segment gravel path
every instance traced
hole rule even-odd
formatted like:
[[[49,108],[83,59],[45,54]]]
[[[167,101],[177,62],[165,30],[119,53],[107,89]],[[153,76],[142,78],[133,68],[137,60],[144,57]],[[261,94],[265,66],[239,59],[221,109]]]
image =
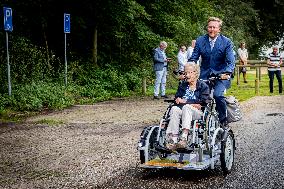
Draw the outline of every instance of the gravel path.
[[[272,97],[256,97],[241,104],[246,117],[241,121],[231,125],[237,139],[236,164],[233,172],[225,178],[221,175],[220,170],[192,171],[160,170],[146,170],[139,168],[139,157],[136,148],[140,133],[145,126],[158,123],[168,104],[161,101],[154,101],[149,98],[139,99],[110,101],[90,106],[78,106],[58,112],[51,113],[30,118],[23,124],[0,126],[0,144],[1,148],[0,157],[0,188],[117,188],[234,188],[283,188],[284,172],[283,158],[284,144],[283,138],[284,134],[284,96],[276,96]]]

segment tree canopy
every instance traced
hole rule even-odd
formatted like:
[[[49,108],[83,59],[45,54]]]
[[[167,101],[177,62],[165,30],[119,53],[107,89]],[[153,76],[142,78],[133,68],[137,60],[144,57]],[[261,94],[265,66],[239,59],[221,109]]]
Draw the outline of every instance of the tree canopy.
[[[273,43],[283,38],[284,28],[284,9],[283,2],[278,0],[269,1],[243,0],[148,0],[86,0],[82,1],[72,0],[65,0],[59,4],[57,0],[32,0],[20,1],[2,0],[0,3],[1,7],[11,7],[13,11],[13,20],[14,30],[10,35],[10,41],[15,50],[21,48],[20,44],[25,41],[36,48],[41,50],[45,59],[51,67],[60,68],[57,62],[50,62],[53,56],[58,58],[61,62],[64,54],[63,13],[71,13],[71,33],[67,34],[68,54],[70,60],[100,68],[111,65],[122,71],[128,71],[133,68],[151,69],[151,49],[157,46],[160,40],[165,40],[169,43],[168,54],[175,57],[180,44],[189,45],[191,40],[205,33],[205,27],[208,17],[215,16],[222,18],[224,22],[223,33],[232,39],[236,46],[242,41],[246,41],[250,51],[256,54],[261,46]],[[0,32],[2,43],[0,61],[5,62],[5,33],[3,28]],[[25,63],[24,57],[21,62]]]

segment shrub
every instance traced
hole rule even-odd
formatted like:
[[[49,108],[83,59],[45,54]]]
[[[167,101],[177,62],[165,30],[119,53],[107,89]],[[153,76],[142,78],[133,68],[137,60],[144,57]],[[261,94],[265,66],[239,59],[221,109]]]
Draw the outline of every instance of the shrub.
[[[22,111],[24,110],[33,111],[37,111],[41,110],[45,108],[52,109],[62,109],[69,106],[74,104],[75,100],[72,94],[67,92],[69,91],[65,87],[58,84],[41,82],[34,82],[29,85],[20,85],[16,86],[9,101],[7,105],[13,109]]]

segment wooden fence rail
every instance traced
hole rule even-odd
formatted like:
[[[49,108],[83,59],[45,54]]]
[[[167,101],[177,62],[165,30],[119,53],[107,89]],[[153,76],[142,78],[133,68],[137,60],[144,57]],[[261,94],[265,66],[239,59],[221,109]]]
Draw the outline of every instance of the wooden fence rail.
[[[262,60],[248,60],[248,64],[246,65],[239,65],[239,61],[236,61],[236,67],[234,71],[234,74],[237,78],[237,85],[241,84],[240,83],[240,74],[239,69],[240,67],[244,67],[255,68],[256,77],[255,78],[255,94],[258,95],[259,95],[259,87],[261,79],[261,68],[263,67],[267,68],[267,66],[266,61]],[[142,94],[146,94],[147,87],[146,84],[146,78],[143,78],[142,81]],[[284,64],[281,65],[284,67]]]
[[[235,73],[236,72],[238,72],[234,75],[237,76],[237,85],[241,84],[240,83],[240,74],[239,70],[241,70],[238,68],[243,67],[255,68],[256,73],[255,82],[255,94],[258,95],[259,95],[259,82],[261,79],[261,67],[266,67],[268,66],[260,65],[236,65]]]
[[[240,62],[236,61],[236,67],[234,73],[234,74],[237,78],[237,85],[241,84],[240,83],[240,67],[244,67],[255,68],[256,77],[255,78],[255,94],[258,95],[259,95],[259,87],[261,79],[261,69],[262,67],[267,68],[267,64],[266,61],[256,60],[248,60],[248,64],[246,65],[241,65],[237,64]],[[283,63],[282,66],[284,66]]]

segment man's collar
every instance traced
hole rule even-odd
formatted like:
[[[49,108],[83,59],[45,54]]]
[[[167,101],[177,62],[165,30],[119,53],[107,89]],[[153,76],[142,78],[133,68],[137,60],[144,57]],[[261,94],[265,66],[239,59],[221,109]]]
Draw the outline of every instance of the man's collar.
[[[215,43],[218,37],[219,37],[219,33],[214,39],[211,39],[208,35],[209,39],[209,42],[213,41]]]

